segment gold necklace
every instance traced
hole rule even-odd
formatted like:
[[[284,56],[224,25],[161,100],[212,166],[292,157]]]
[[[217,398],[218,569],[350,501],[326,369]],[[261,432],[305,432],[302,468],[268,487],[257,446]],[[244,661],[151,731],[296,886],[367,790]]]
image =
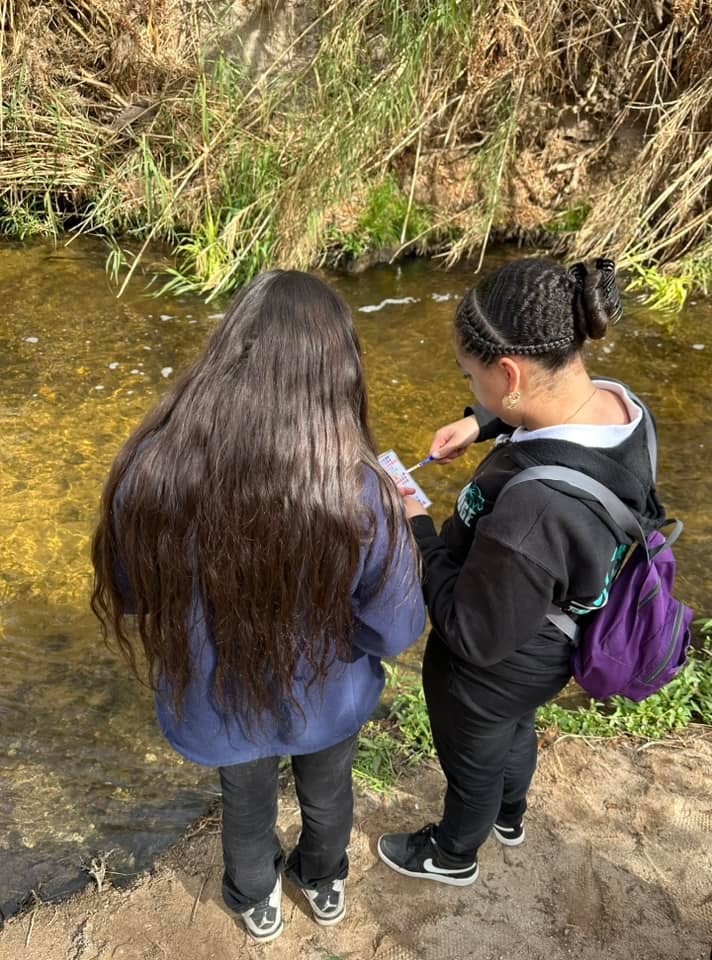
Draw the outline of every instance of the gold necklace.
[[[598,391],[598,388],[594,386],[593,392],[589,395],[579,407],[568,417],[561,423],[568,423],[591,401]]]

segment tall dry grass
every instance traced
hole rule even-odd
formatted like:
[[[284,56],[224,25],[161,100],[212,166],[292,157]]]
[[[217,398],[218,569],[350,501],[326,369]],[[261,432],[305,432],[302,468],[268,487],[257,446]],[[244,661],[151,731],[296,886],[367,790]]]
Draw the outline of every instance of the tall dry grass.
[[[560,252],[577,256],[608,251],[639,267],[672,263],[703,278],[710,249],[712,22],[708,0],[581,0],[577,3],[524,0],[312,0],[308,7],[266,0],[244,4],[188,0],[1,0],[0,227],[10,233],[93,231],[115,239],[114,264],[135,267],[153,240],[168,241],[175,253],[171,285],[216,295],[272,262],[305,265],[386,240],[394,251],[414,248],[479,259],[490,236],[552,237]],[[252,44],[259,27],[265,42],[257,59]]]

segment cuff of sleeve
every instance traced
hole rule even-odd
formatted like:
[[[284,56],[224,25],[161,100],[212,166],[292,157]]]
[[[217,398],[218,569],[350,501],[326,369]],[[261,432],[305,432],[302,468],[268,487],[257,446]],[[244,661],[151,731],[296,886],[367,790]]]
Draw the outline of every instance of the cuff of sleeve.
[[[431,517],[422,515],[414,517],[410,521],[411,529],[417,542],[432,536],[437,536],[437,531],[434,523]]]

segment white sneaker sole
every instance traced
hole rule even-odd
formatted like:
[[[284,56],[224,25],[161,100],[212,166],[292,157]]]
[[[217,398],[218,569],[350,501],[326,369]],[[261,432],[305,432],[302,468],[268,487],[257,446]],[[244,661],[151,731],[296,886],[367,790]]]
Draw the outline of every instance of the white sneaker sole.
[[[345,904],[337,915],[325,916],[318,912],[313,903],[306,890],[302,888],[302,892],[309,903],[314,920],[320,925],[325,926],[333,926],[339,923],[344,919],[346,911]]]
[[[283,933],[284,927],[283,921],[281,921],[278,927],[272,932],[264,935],[253,932],[243,920],[243,925],[250,938],[256,943],[268,943],[278,938]]]
[[[425,879],[455,886],[467,886],[472,884],[478,879],[479,873],[479,864],[477,864],[475,871],[470,877],[464,878],[459,878],[446,875],[427,872],[416,872],[407,870],[398,865],[387,857],[382,851],[379,840],[377,847],[377,851],[380,858],[384,863],[396,872],[404,876],[417,879]]]
[[[524,827],[519,837],[512,839],[500,833],[495,825],[493,831],[495,837],[499,843],[505,846],[515,847],[524,843],[526,837],[526,833]]]

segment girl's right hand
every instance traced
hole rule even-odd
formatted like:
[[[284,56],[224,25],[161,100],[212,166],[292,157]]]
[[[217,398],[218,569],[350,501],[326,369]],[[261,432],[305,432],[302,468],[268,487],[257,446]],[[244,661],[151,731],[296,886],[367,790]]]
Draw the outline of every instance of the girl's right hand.
[[[431,446],[430,453],[439,463],[447,464],[463,454],[466,450],[477,438],[479,434],[479,424],[474,415],[470,415],[443,427],[436,432]]]

